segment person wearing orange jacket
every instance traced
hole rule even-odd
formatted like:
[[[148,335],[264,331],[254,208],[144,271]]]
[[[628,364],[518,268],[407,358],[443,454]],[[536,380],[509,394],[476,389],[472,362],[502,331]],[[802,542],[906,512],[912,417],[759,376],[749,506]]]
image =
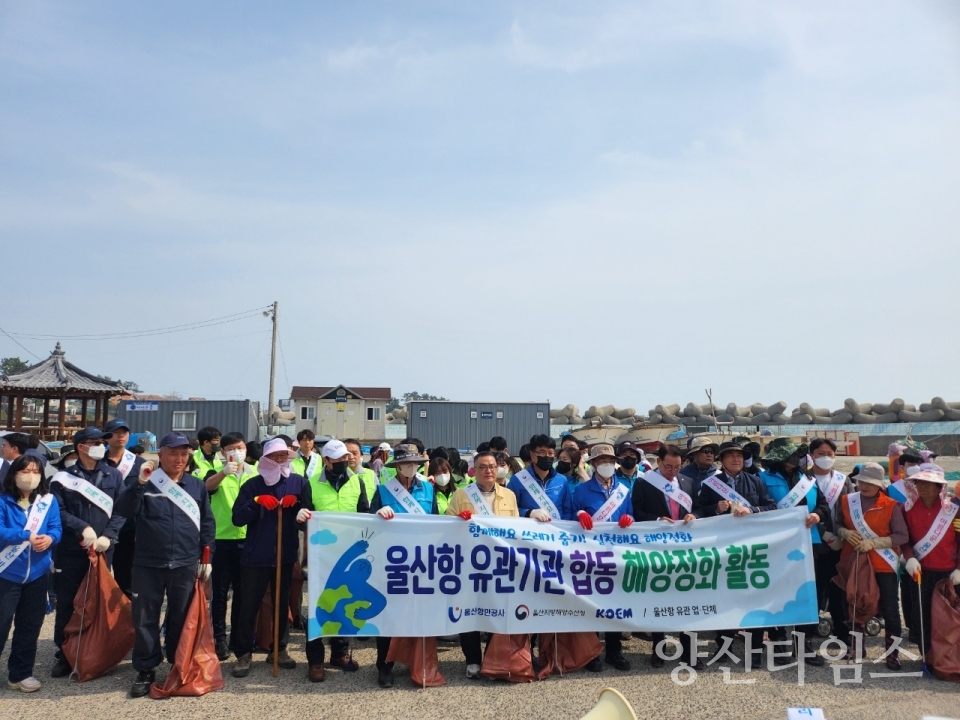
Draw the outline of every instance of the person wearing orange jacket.
[[[835,519],[836,533],[843,542],[841,557],[857,552],[868,558],[874,571],[880,595],[880,610],[885,622],[885,648],[890,651],[886,658],[887,669],[897,670],[901,668],[898,650],[892,648],[900,639],[902,633],[897,572],[899,561],[898,548],[909,540],[908,529],[899,504],[882,491],[889,485],[882,467],[873,461],[864,464],[857,478],[859,491],[842,496]],[[848,651],[848,659],[855,659],[854,650]]]

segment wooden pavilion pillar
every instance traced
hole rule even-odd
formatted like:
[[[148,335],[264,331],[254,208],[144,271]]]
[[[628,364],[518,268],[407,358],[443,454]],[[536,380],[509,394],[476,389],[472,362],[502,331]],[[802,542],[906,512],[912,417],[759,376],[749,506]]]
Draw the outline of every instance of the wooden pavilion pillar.
[[[98,394],[94,401],[94,420],[92,424],[96,425],[100,424],[101,406],[101,398]]]
[[[49,425],[49,420],[50,398],[49,396],[43,398],[44,403],[43,406],[43,412],[41,424],[41,428],[47,428]]]
[[[17,398],[16,416],[15,425],[15,429],[19,432],[22,428],[23,404],[24,399],[22,395],[18,395]]]
[[[7,396],[8,403],[7,418],[7,430],[13,430],[15,421],[14,420],[14,396],[10,395],[11,396]]]
[[[109,396],[104,395],[103,399],[102,416],[101,423],[101,427],[106,425],[108,421],[109,415]]]
[[[88,402],[88,398],[83,398],[81,404],[81,416],[80,429],[86,427],[87,423]]]
[[[65,430],[66,402],[66,393],[64,389],[60,395],[58,415],[58,434],[57,439],[66,441]]]

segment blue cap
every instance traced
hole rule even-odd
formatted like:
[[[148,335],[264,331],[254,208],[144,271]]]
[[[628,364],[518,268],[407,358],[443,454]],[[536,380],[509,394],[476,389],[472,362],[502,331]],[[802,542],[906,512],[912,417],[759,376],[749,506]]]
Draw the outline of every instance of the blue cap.
[[[111,438],[112,434],[108,432],[105,433],[95,426],[88,426],[75,433],[73,437],[73,441],[75,445],[81,443],[93,440],[107,440]]]
[[[118,430],[122,429],[130,431],[130,426],[122,419],[118,418],[108,422],[104,427],[104,432],[112,433]]]
[[[177,432],[170,432],[162,437],[158,445],[158,448],[169,447],[177,447],[190,446],[190,441],[185,434]]]

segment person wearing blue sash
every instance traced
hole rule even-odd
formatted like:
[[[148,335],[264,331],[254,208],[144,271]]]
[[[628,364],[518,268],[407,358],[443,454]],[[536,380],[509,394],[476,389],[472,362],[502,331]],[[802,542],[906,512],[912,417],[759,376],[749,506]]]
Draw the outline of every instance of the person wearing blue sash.
[[[792,507],[804,502],[808,511],[806,525],[810,530],[815,563],[818,556],[828,554],[830,550],[823,540],[823,535],[832,525],[829,506],[814,477],[802,473],[799,468],[800,459],[808,454],[808,446],[804,444],[798,445],[790,442],[789,438],[777,438],[767,445],[766,452],[761,460],[763,469],[758,475],[778,508]],[[822,666],[826,661],[816,652],[812,639],[817,631],[816,623],[797,627],[797,631],[804,633],[804,644],[803,660],[807,665]],[[778,627],[770,630],[771,640],[782,642],[787,639],[787,628]],[[797,488],[802,489],[808,486],[809,490],[801,497],[790,492]],[[790,658],[778,653],[774,658],[779,662],[788,663]]]
[[[56,660],[51,673],[52,677],[67,677],[71,672],[71,665],[61,650],[65,638],[64,629],[75,611],[72,602],[90,567],[88,552],[91,547],[98,553],[102,553],[108,566],[112,568],[113,548],[126,521],[124,516],[115,505],[124,487],[124,480],[119,471],[107,463],[105,442],[113,436],[91,425],[74,434],[74,442],[78,452],[78,462],[60,474],[55,475],[51,482],[51,491],[57,498],[60,509],[63,539],[54,552],[54,590],[58,598],[54,628],[54,642],[57,648]]]
[[[717,474],[717,468],[715,463],[718,458],[720,446],[707,436],[693,437],[688,445],[686,457],[689,462],[681,469],[680,474],[694,480],[694,500],[699,495],[701,483],[707,478]]]
[[[575,520],[573,500],[567,478],[557,472],[554,466],[556,443],[554,439],[544,433],[531,437],[528,447],[530,455],[530,466],[512,476],[506,487],[516,495],[520,517],[527,517],[542,521],[549,521],[552,515],[531,494],[531,489],[546,496],[553,505],[557,515],[556,520]]]
[[[57,499],[48,490],[48,484],[39,460],[29,455],[23,455],[13,460],[8,466],[0,491],[0,655],[6,644],[11,626],[15,622],[12,646],[8,661],[8,688],[24,692],[36,692],[42,685],[33,675],[38,640],[47,604],[48,575],[51,565],[53,546],[60,541],[62,527]]]
[[[370,512],[388,520],[399,514],[420,515],[439,515],[435,488],[429,481],[417,472],[423,458],[417,446],[400,444],[395,448],[393,460],[386,465],[397,469],[397,475],[386,483],[377,486],[370,507]],[[376,636],[377,655],[378,685],[383,688],[393,687],[394,681],[392,670],[395,663],[386,661],[392,638]],[[432,657],[432,663],[438,663],[437,657]]]
[[[628,488],[615,480],[616,458],[613,447],[608,444],[597,444],[590,448],[588,459],[594,470],[592,478],[579,486],[574,494],[574,510],[581,525],[585,530],[592,530],[595,522],[610,522],[617,523],[621,529],[628,527],[633,523],[631,496]],[[605,661],[619,671],[629,671],[630,663],[622,656],[622,636],[620,631],[609,631],[604,633],[605,651]],[[588,671],[597,672],[603,669],[599,656],[586,666]],[[617,503],[616,498],[622,495],[622,500]]]

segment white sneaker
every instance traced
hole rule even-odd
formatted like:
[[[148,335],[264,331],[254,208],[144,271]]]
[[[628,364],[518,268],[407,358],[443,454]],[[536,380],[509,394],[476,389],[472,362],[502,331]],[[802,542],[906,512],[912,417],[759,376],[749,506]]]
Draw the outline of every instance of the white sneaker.
[[[8,688],[11,690],[18,690],[26,693],[37,692],[41,687],[41,683],[35,678],[31,676],[15,683],[13,682],[8,682]]]
[[[466,677],[470,679],[476,679],[480,677],[480,665],[476,664],[470,664],[466,666]]]

